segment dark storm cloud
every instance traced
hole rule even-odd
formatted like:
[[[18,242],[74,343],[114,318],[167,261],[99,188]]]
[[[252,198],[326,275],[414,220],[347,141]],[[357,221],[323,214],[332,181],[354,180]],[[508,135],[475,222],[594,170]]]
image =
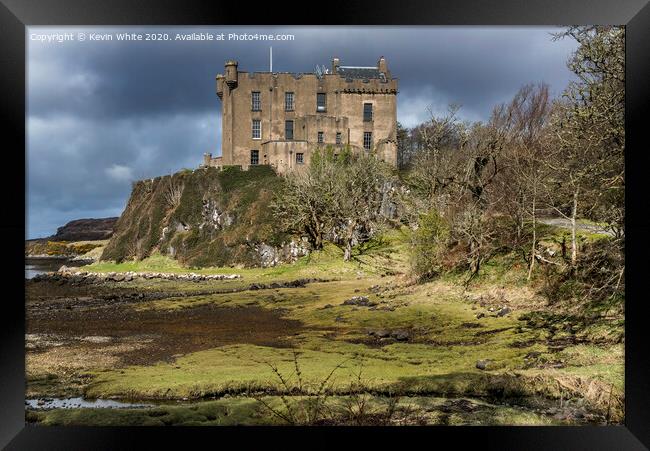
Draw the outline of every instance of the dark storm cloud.
[[[75,218],[119,215],[128,197],[131,181],[198,166],[204,152],[220,153],[220,103],[214,92],[216,73],[222,72],[225,59],[237,59],[241,71],[268,71],[270,44],[273,48],[273,71],[312,72],[316,64],[330,66],[332,56],[338,56],[344,65],[374,66],[379,56],[385,56],[393,75],[399,77],[398,120],[409,127],[427,119],[429,110],[441,114],[449,103],[462,104],[461,118],[485,121],[494,105],[508,100],[524,83],[546,81],[557,96],[571,77],[564,63],[575,46],[570,40],[551,42],[550,28],[480,27],[356,27],[300,27],[126,28],[69,28],[31,27],[28,32],[28,235],[32,237],[52,234],[57,226]],[[125,31],[183,33],[207,31],[214,33],[280,33],[296,35],[294,41],[158,42],[62,42],[43,43],[29,40],[30,33],[74,32],[121,32]]]

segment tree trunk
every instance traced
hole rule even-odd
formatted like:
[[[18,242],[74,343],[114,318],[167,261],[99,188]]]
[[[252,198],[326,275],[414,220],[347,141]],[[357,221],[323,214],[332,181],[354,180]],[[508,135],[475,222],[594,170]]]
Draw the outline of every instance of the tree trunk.
[[[470,254],[471,258],[470,265],[470,271],[473,276],[477,275],[480,269],[480,251],[477,244],[473,238],[470,242]]]
[[[572,238],[571,247],[571,266],[575,268],[577,261],[577,249],[576,226],[577,211],[578,199],[578,189],[575,190],[573,197],[573,201],[571,215],[571,240]]]
[[[531,251],[531,258],[527,277],[527,281],[531,279],[532,273],[534,267],[535,261],[536,239],[536,214],[535,210],[536,206],[536,190],[534,191],[532,202],[532,221],[533,233]]]
[[[352,249],[351,240],[349,239],[347,240],[346,241],[344,251],[344,261],[349,261],[351,258],[351,253]]]

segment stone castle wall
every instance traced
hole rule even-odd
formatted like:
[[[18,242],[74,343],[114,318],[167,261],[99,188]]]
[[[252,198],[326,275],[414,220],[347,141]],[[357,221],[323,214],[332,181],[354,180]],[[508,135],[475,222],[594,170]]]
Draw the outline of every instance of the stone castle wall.
[[[304,74],[238,71],[236,61],[226,62],[226,75],[217,77],[217,93],[222,102],[222,156],[217,158],[206,157],[203,165],[210,166],[238,165],[245,169],[251,164],[251,150],[258,150],[259,164],[270,164],[281,174],[302,166],[296,154],[302,154],[302,165],[308,165],[311,153],[319,146],[349,146],[356,151],[364,151],[364,132],[372,132],[372,149],[379,158],[393,165],[397,164],[396,125],[396,109],[397,79],[391,77],[383,57],[376,67],[386,75],[381,78],[348,78],[336,72],[337,59],[333,63],[332,72],[318,76],[312,73]],[[285,111],[285,92],[294,92],[294,111]],[[255,118],[261,121],[261,137],[257,139],[252,138],[252,123]],[[260,93],[261,111],[252,111],[252,95],[254,91]],[[324,111],[317,111],[317,93],[326,93],[326,107]],[[372,103],[373,117],[371,121],[364,121],[364,103]],[[288,119],[293,121],[293,139],[289,141],[285,135],[285,123]],[[323,132],[323,143],[318,143],[318,132]],[[337,131],[342,139],[339,145],[336,141]]]

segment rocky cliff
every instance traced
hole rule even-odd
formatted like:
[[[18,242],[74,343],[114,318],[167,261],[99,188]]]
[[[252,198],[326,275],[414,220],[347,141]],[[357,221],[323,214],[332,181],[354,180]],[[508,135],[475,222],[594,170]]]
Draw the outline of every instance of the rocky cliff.
[[[269,167],[259,166],[243,171],[235,167],[228,167],[221,171],[216,168],[201,168],[193,171],[187,170],[168,176],[159,177],[134,183],[132,193],[125,209],[115,226],[114,234],[103,253],[102,260],[121,261],[134,258],[143,259],[157,251],[177,259],[182,263],[191,267],[240,265],[247,266],[271,266],[281,262],[292,261],[307,252],[303,243],[292,238],[277,228],[270,205],[273,194],[283,182]]]

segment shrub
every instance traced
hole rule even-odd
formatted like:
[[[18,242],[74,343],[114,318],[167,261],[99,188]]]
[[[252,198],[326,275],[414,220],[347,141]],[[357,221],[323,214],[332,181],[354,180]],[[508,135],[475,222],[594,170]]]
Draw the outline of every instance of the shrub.
[[[447,248],[450,232],[449,226],[446,222],[439,214],[434,207],[427,212],[419,216],[417,230],[413,233],[412,246],[413,255],[412,260],[413,269],[418,279],[422,280],[431,278],[437,275],[442,271],[444,254]]]

